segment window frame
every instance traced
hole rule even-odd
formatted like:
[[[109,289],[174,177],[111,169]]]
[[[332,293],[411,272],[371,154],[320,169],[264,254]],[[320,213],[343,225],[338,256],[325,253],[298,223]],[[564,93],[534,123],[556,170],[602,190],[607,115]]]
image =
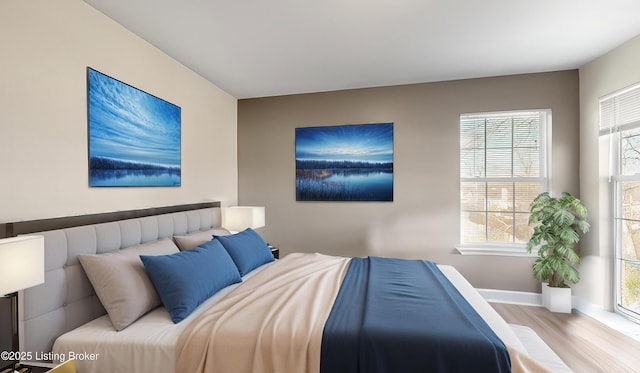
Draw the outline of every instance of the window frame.
[[[599,103],[599,134],[601,138],[608,136],[609,147],[608,151],[609,161],[608,181],[610,185],[610,192],[612,196],[610,209],[612,216],[613,274],[612,280],[613,294],[613,307],[614,311],[640,323],[640,310],[633,310],[623,305],[623,285],[622,280],[623,272],[622,265],[632,261],[624,258],[624,249],[623,244],[624,240],[623,225],[630,221],[640,223],[640,219],[625,218],[623,186],[625,182],[640,182],[640,173],[627,174],[622,170],[623,150],[622,142],[627,132],[637,131],[640,127],[640,83],[636,83],[609,94],[600,98]]]
[[[539,138],[540,144],[539,177],[486,177],[486,158],[485,162],[485,172],[483,177],[462,177],[462,156],[459,160],[460,215],[459,232],[459,240],[456,248],[460,254],[465,255],[525,256],[532,257],[535,253],[527,254],[526,243],[510,242],[510,243],[495,241],[463,242],[464,226],[463,213],[473,211],[463,209],[463,199],[462,192],[464,183],[473,182],[485,183],[500,182],[540,182],[540,192],[550,191],[551,158],[552,111],[549,107],[545,109],[531,109],[488,112],[466,113],[459,116],[459,138],[461,142],[462,130],[462,120],[467,119],[480,119],[503,118],[527,114],[538,114],[541,118]],[[486,204],[486,197],[489,192],[485,190],[485,208],[481,211],[487,214],[492,212]],[[509,212],[515,215],[517,213],[514,199],[513,208]],[[484,139],[484,150],[486,155],[486,132]],[[511,142],[511,154],[513,155],[514,144]],[[459,142],[460,154],[463,149]]]
[[[627,317],[636,321],[640,321],[640,312],[634,311],[623,305],[622,282],[622,278],[623,272],[621,266],[627,261],[624,257],[623,252],[623,225],[629,221],[636,221],[640,222],[638,219],[629,219],[624,216],[623,203],[624,198],[623,185],[626,182],[640,182],[640,174],[626,175],[622,174],[622,148],[621,143],[625,132],[631,130],[640,129],[640,122],[631,125],[627,125],[622,128],[616,128],[608,134],[611,138],[612,153],[611,166],[610,179],[612,184],[613,200],[613,220],[614,226],[613,235],[614,255],[613,260],[614,274],[613,278],[614,298],[614,310],[619,313]]]

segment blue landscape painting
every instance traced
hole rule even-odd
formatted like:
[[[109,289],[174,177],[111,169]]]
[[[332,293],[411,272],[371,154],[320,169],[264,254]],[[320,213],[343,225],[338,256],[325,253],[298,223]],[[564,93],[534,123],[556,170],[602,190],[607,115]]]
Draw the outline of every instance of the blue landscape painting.
[[[296,174],[296,201],[393,201],[393,123],[372,124],[348,125],[296,128],[295,138]]]
[[[92,69],[87,67],[89,160],[89,186],[181,186],[181,108],[175,105]]]

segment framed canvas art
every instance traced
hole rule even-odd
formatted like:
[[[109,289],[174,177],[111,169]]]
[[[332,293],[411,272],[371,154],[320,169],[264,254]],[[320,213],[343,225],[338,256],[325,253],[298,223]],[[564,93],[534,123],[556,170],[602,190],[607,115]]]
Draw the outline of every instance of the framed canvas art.
[[[89,183],[91,187],[139,186],[181,186],[181,108],[171,103],[88,67],[87,72]]]
[[[328,126],[296,128],[295,139],[296,174],[296,201],[393,201],[393,123],[369,124]]]

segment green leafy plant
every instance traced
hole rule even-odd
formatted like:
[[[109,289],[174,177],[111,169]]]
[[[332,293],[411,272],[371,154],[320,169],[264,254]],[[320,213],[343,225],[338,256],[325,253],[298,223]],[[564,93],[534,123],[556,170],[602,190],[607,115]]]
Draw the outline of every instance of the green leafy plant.
[[[536,247],[539,255],[533,264],[533,274],[538,281],[547,282],[550,287],[568,287],[566,282],[577,283],[580,279],[579,271],[573,266],[580,262],[580,258],[574,246],[579,242],[580,234],[588,232],[590,226],[587,220],[588,214],[587,209],[580,201],[569,193],[563,191],[561,199],[552,197],[547,191],[538,195],[532,202],[529,208],[530,214],[529,225],[534,227],[533,233],[527,244],[527,250],[530,254]]]

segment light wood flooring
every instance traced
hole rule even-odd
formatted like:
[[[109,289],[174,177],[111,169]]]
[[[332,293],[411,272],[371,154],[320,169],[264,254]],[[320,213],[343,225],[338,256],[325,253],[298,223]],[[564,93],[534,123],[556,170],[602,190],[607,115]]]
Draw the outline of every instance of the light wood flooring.
[[[495,303],[490,303],[494,308],[508,323],[528,326],[534,330],[574,372],[579,373],[604,372],[609,373],[640,372],[640,342],[609,327],[588,316],[579,313],[574,310],[572,314],[553,313],[542,307]]]

